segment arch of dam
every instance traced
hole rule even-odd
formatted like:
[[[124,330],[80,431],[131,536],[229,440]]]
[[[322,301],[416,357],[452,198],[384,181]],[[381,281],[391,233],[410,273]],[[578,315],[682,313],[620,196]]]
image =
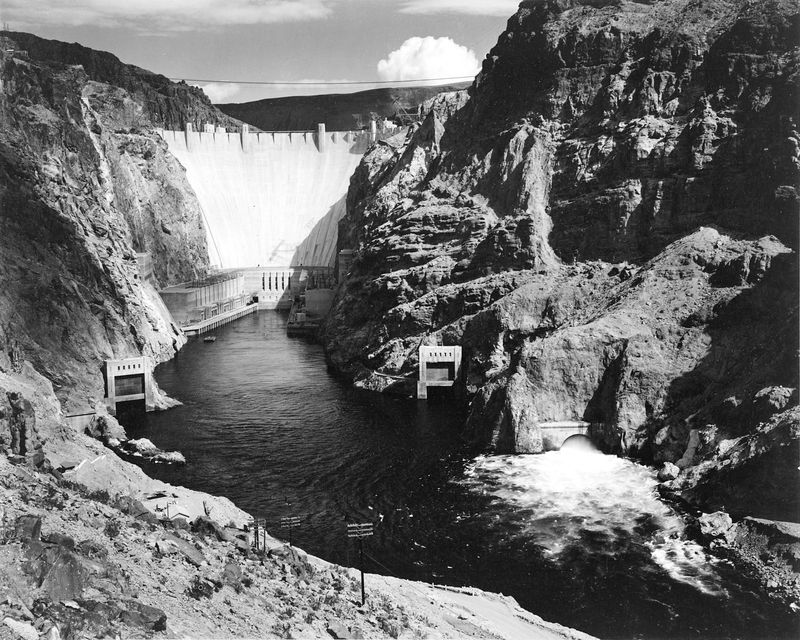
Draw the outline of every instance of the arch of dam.
[[[230,132],[208,125],[204,131],[196,131],[188,124],[185,131],[159,130],[170,151],[186,169],[186,176],[197,196],[203,212],[211,263],[222,269],[266,267],[274,269],[303,265],[332,267],[335,261],[338,222],[345,213],[345,201],[350,178],[370,143],[376,138],[374,132],[327,132],[321,124],[317,131],[283,132],[251,132],[246,124],[240,132]]]

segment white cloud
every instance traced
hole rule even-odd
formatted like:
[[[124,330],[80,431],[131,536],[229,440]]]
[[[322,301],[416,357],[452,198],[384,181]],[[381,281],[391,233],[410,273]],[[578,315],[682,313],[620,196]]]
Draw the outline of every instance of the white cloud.
[[[191,83],[195,86],[203,90],[213,104],[229,102],[229,99],[239,93],[241,85],[234,83],[226,83],[211,82],[207,83]]]
[[[399,9],[400,13],[427,15],[441,13],[452,13],[476,15],[486,15],[511,17],[517,10],[520,0],[401,0]]]
[[[415,36],[408,39],[397,49],[378,62],[377,71],[380,79],[389,81],[462,77],[470,77],[476,75],[480,67],[479,62],[474,52],[446,37],[435,38],[430,36],[424,37]]]
[[[103,27],[125,26],[141,31],[153,32],[186,31],[212,28],[222,26],[299,21],[324,18],[331,14],[330,0],[227,0],[223,2],[216,0],[2,0],[2,19],[15,29],[49,25],[81,26],[85,25]]]

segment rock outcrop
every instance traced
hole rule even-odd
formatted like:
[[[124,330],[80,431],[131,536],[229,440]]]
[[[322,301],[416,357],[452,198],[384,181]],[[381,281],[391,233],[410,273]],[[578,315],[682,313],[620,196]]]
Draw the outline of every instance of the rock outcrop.
[[[131,126],[153,126],[170,129],[182,129],[186,123],[192,123],[197,130],[201,130],[203,123],[213,123],[235,129],[241,126],[240,122],[216,109],[202,90],[182,82],[173,82],[164,76],[123,62],[111,53],[88,48],[79,44],[45,39],[29,33],[4,31],[0,34],[14,42],[13,48],[21,50],[27,58],[47,65],[54,64],[58,66],[80,66],[90,80],[121,89],[140,106],[138,114],[125,109],[120,109],[118,115],[134,118]],[[131,106],[119,104],[118,107]]]
[[[781,0],[754,3],[736,0],[636,2],[557,0],[523,1],[469,91],[442,95],[425,104],[426,118],[406,137],[379,142],[367,155],[351,181],[347,215],[340,225],[339,248],[356,250],[350,274],[339,291],[323,337],[331,364],[361,385],[378,389],[397,377],[415,378],[418,347],[423,344],[461,344],[465,355],[462,389],[472,405],[467,432],[496,452],[535,452],[542,449],[541,422],[587,420],[604,448],[677,468],[676,488],[700,464],[721,466],[724,453],[745,448],[751,473],[766,473],[775,455],[790,466],[797,439],[797,415],[797,232],[799,179],[797,7]],[[761,502],[778,504],[786,519],[796,518],[798,502],[784,490]],[[735,510],[738,497],[729,493],[727,508]],[[731,472],[746,456],[728,460]],[[679,491],[698,486],[688,480]]]

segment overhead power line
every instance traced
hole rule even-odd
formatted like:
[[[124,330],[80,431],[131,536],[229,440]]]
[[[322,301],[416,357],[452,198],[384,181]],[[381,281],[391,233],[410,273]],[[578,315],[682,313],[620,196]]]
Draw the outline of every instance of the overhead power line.
[[[383,84],[417,83],[421,82],[444,81],[458,81],[473,80],[475,76],[456,76],[458,77],[426,78],[406,80],[379,80],[371,81],[367,80],[347,81],[261,81],[239,80],[199,79],[170,77],[169,79],[175,81],[183,81],[189,83],[207,83],[230,84],[263,85],[304,85],[317,86],[340,85]]]

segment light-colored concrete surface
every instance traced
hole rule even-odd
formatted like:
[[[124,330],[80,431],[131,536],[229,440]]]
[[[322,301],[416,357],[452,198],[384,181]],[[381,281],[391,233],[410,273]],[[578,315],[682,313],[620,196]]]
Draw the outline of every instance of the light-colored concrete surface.
[[[211,262],[224,268],[264,266],[333,265],[338,221],[345,213],[345,198],[350,178],[368,145],[369,134],[336,132],[326,133],[320,146],[317,133],[225,133],[160,131],[171,152],[187,170],[187,178],[198,197],[205,217]]]

